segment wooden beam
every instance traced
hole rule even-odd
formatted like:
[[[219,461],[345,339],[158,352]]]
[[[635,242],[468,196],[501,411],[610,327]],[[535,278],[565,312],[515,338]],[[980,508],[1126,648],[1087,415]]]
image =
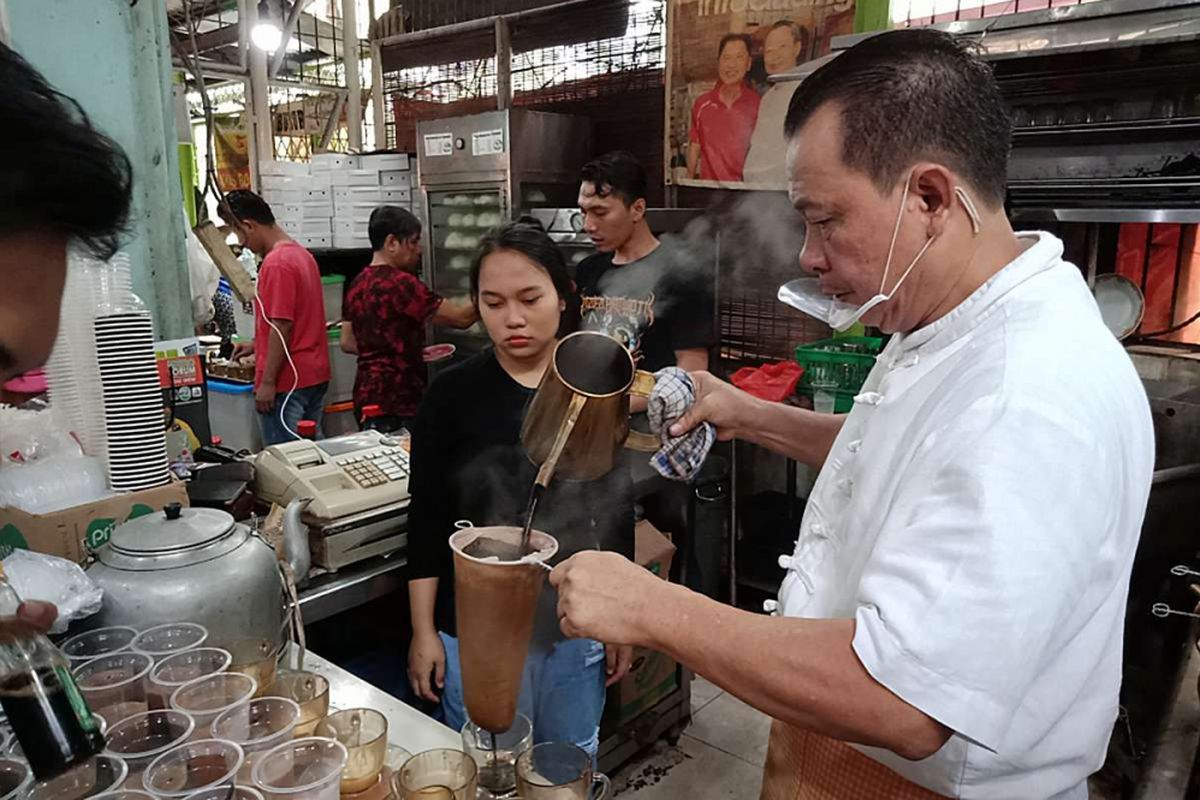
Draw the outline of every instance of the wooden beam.
[[[234,294],[241,303],[251,302],[255,295],[254,282],[244,267],[233,254],[225,240],[226,236],[210,221],[206,220],[192,230],[213,261],[221,275],[227,279]]]

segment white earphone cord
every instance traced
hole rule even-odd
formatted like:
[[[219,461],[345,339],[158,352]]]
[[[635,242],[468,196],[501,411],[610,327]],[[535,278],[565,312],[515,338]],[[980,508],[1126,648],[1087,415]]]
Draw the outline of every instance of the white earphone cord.
[[[295,439],[303,438],[287,424],[284,413],[287,406],[298,387],[298,373],[286,340],[279,328],[273,322],[266,312],[265,305],[258,290],[258,282],[255,281],[255,298],[259,304],[259,310],[263,315],[264,319],[273,332],[277,335],[282,345],[287,362],[292,371],[293,383],[279,407],[279,415],[281,426]],[[268,351],[270,346],[268,341]],[[261,356],[266,357],[265,353]]]

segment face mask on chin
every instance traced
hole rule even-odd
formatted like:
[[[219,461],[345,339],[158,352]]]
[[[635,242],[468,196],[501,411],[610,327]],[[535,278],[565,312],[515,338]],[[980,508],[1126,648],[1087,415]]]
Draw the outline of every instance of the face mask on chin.
[[[869,312],[892,298],[936,239],[936,235],[929,237],[889,292],[884,292],[904,211],[904,201],[912,175],[911,171],[905,180],[905,189],[901,195],[901,202],[896,219],[878,293],[861,305],[857,306],[825,294],[821,290],[819,276],[810,276],[792,280],[780,287],[777,296],[780,301],[827,324],[837,332],[847,330]],[[971,220],[973,235],[978,235],[981,228],[980,216],[970,196],[960,187],[955,187],[954,194],[959,199]]]

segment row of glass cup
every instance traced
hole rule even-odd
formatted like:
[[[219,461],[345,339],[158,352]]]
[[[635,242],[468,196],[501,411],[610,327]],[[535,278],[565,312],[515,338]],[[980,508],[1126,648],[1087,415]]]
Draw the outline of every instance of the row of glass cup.
[[[533,743],[532,725],[527,717],[518,714],[509,730],[493,735],[468,720],[462,731],[463,751],[444,749],[416,754],[393,776],[392,787],[395,800],[474,800],[478,797],[531,800],[605,800],[610,790],[609,778],[601,773],[594,773],[591,755],[576,745],[564,742]]]

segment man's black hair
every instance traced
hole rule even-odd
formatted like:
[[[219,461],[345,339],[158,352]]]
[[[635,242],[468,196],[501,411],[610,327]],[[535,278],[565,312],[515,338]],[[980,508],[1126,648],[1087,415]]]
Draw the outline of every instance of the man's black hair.
[[[990,66],[964,43],[948,33],[925,29],[908,29],[881,33],[849,49],[813,73],[795,90],[786,116],[785,133],[789,140],[822,105],[835,102],[841,111],[842,162],[867,174],[881,191],[889,191],[905,169],[918,160],[926,159],[942,163],[965,177],[983,201],[993,208],[1001,205],[1005,195],[1007,162],[1011,136],[1011,119]]]
[[[264,225],[275,225],[276,219],[269,205],[261,196],[248,189],[236,189],[224,194],[224,205],[228,207],[229,213],[238,221],[248,220]]]
[[[727,33],[720,39],[718,49],[718,58],[722,54],[727,44],[736,41],[742,42],[745,46],[748,55],[753,53],[753,44],[752,39],[748,34],[742,33]]]
[[[647,197],[647,178],[645,170],[637,157],[628,151],[618,150],[602,155],[588,162],[581,171],[581,181],[593,183],[597,196],[604,198],[614,195],[622,199],[626,206]]]
[[[117,252],[128,223],[131,204],[132,166],[122,147],[95,129],[77,102],[56,91],[22,56],[0,42],[0,130],[4,130],[5,150],[3,164],[0,168],[0,236],[42,230],[68,235],[98,258],[106,260]]]
[[[798,42],[802,45],[802,48],[807,46],[807,32],[805,28],[799,24],[787,19],[780,19],[771,25],[768,30],[768,34],[774,30],[783,29],[787,29],[792,35],[793,41]]]
[[[420,221],[408,210],[400,207],[386,206],[380,206],[373,210],[370,216],[368,226],[368,235],[373,251],[379,251],[384,248],[388,235],[394,235],[398,241],[403,242],[420,235],[422,229]]]

